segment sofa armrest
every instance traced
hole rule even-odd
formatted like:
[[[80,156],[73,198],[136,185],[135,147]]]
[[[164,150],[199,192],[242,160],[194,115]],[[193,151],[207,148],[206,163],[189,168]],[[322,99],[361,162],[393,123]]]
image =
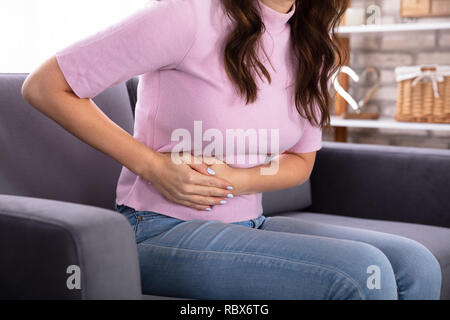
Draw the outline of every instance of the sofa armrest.
[[[416,223],[446,227],[450,227],[450,150],[433,149],[330,142],[324,142],[323,147],[317,154],[315,165],[311,177],[312,206],[306,209],[313,212],[336,214],[346,216]]]
[[[36,198],[7,195],[0,195],[0,288],[0,299],[141,299],[141,288],[137,249],[133,231],[127,220],[117,212],[91,206]],[[76,288],[79,279],[80,289]]]

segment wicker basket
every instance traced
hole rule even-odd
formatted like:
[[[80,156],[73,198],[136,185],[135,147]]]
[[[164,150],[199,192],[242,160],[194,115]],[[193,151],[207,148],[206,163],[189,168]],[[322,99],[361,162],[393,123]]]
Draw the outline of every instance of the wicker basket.
[[[398,86],[398,93],[395,120],[409,122],[449,123],[450,123],[450,66],[425,65],[417,66],[398,67],[395,69]]]

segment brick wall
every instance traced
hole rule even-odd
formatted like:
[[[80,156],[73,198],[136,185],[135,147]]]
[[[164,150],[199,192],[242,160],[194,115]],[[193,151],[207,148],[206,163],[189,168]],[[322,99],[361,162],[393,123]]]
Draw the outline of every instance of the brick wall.
[[[381,86],[366,110],[378,112],[383,116],[394,117],[397,92],[397,84],[395,80],[394,67],[401,65],[429,64],[433,63],[450,65],[450,31],[420,31],[421,32],[386,33],[363,35],[351,35],[350,45],[351,49],[350,65],[359,75],[370,64],[381,70]],[[450,132],[383,129],[348,128],[348,142],[425,147],[450,149]],[[450,17],[428,18],[403,18],[399,16],[400,0],[352,0],[352,7],[366,7],[371,4],[376,4],[382,6],[382,23],[386,24],[412,21],[431,22],[449,21]],[[358,100],[363,96],[373,80],[369,78],[364,84],[351,87],[350,93]],[[332,132],[324,130],[323,135],[324,140],[333,140]]]

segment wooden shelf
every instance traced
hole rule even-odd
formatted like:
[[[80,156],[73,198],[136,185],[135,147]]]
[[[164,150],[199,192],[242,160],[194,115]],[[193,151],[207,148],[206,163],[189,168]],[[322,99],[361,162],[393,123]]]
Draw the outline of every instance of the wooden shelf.
[[[352,34],[364,34],[377,33],[400,32],[420,31],[435,30],[446,30],[450,29],[450,22],[434,22],[430,23],[411,23],[391,24],[369,25],[343,26],[338,27],[336,31],[341,36],[349,36]]]
[[[419,123],[405,122],[399,122],[392,118],[381,118],[377,120],[342,119],[341,117],[337,116],[347,109],[347,103],[337,94],[335,102],[335,116],[331,116],[331,124],[335,129],[335,141],[345,142],[347,139],[347,127],[370,128],[383,128],[411,130],[422,130],[445,131],[450,131],[450,124]],[[349,41],[351,36],[355,34],[366,35],[382,33],[413,32],[425,31],[450,30],[450,21],[437,21],[433,22],[418,22],[391,24],[368,25],[346,26],[341,26],[336,29],[336,35],[341,38],[345,47],[350,51]],[[344,74],[340,74],[339,81],[344,88],[348,91],[348,76]]]
[[[430,123],[408,122],[399,122],[392,118],[388,117],[381,117],[377,120],[370,120],[348,119],[342,119],[341,117],[332,115],[331,118],[331,126],[336,127],[344,127],[367,128],[385,128],[394,129],[417,130],[422,130],[445,131],[450,131],[450,124]]]
[[[397,121],[391,117],[382,117],[377,120],[342,119],[339,115],[346,112],[348,106],[346,101],[340,95],[336,94],[334,108],[334,114],[331,118],[331,126],[335,127],[334,134],[334,141],[344,142],[347,141],[347,127],[372,128],[388,128],[393,129],[416,130],[450,131],[450,124],[419,123],[407,122],[401,122]],[[450,30],[450,20],[443,20],[439,20],[430,22],[414,22],[390,24],[365,25],[347,26],[345,25],[337,27],[335,31],[337,37],[341,38],[341,45],[350,53],[350,36],[355,34],[366,35],[384,33],[413,32],[444,30]],[[341,85],[345,90],[349,90],[349,79],[348,75],[341,73],[338,78]],[[345,60],[344,64],[350,63]]]

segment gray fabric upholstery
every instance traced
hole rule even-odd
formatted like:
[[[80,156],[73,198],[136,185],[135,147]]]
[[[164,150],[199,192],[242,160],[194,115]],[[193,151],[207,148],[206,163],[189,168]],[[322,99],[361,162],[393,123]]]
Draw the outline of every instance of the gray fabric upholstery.
[[[311,199],[310,182],[308,179],[304,184],[294,187],[287,189],[268,192],[263,193],[262,201],[263,207],[263,211],[265,216],[271,216],[280,213],[288,211],[298,210],[299,211],[308,207],[312,204]]]
[[[20,91],[27,74],[0,74],[0,149],[2,153],[0,157],[0,194],[18,195],[51,199],[87,204],[110,209],[114,209],[115,190],[121,167],[120,163],[82,142],[50,119],[28,104],[21,95]],[[123,83],[108,89],[93,99],[106,115],[128,132],[132,134],[133,130],[133,118],[130,109],[130,102],[126,85]]]
[[[114,211],[86,205],[72,204],[59,201],[8,195],[0,195],[0,298],[7,299],[137,299],[141,297],[140,275],[136,243],[133,231],[128,222],[123,216]],[[81,271],[81,290],[69,290],[65,282],[69,276],[66,272],[69,265],[78,265]]]
[[[409,223],[386,221],[381,220],[367,219],[348,217],[326,214],[321,214],[306,212],[286,212],[281,216],[288,216],[307,221],[336,225],[360,228],[393,234],[409,238],[417,241],[422,244],[430,250],[439,262],[441,266],[443,279],[443,283],[441,295],[441,299],[450,300],[450,229],[441,227],[431,226]]]
[[[134,118],[136,104],[137,100],[137,90],[139,82],[139,77],[134,77],[130,79],[126,82],[126,84],[129,96],[131,106],[133,115]]]
[[[450,227],[450,150],[343,143],[323,142],[324,148],[318,152],[314,169],[311,176],[312,206],[307,211],[321,213],[329,213],[347,216],[416,223],[446,227]]]

